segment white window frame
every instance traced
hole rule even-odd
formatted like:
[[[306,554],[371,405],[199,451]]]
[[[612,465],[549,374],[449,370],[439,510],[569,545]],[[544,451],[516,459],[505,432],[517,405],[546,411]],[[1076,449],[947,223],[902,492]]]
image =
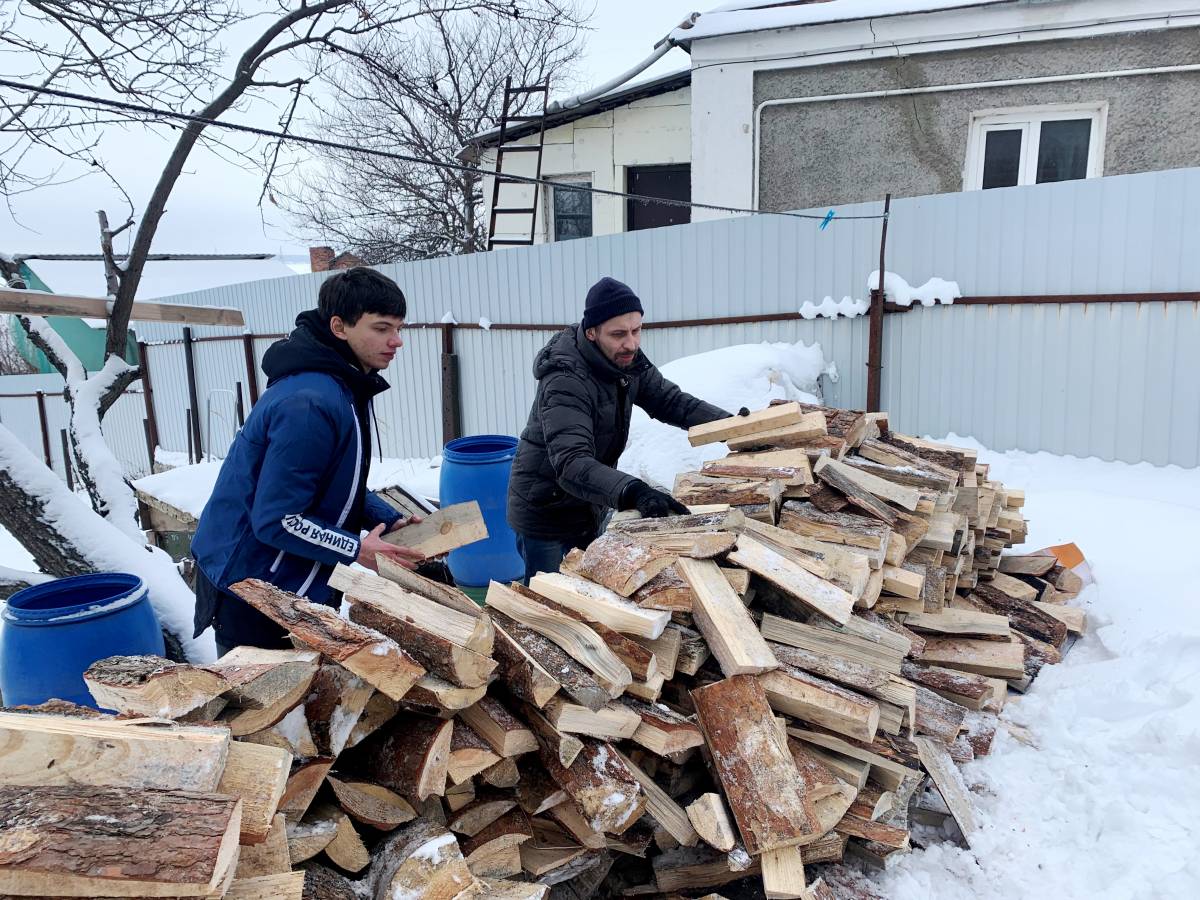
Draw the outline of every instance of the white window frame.
[[[557,184],[588,184],[595,185],[594,173],[572,173],[574,174],[546,176],[553,184],[543,191],[545,198],[546,243],[556,242],[555,234],[554,209],[554,193]],[[593,201],[591,208],[593,226],[591,234],[596,235],[596,212],[594,204],[594,196],[590,196]]]
[[[1022,130],[1022,153],[1019,165],[1018,185],[1036,184],[1037,159],[1040,143],[1040,130],[1042,122],[1087,118],[1092,122],[1088,152],[1087,178],[1101,177],[1104,170],[1104,155],[1108,102],[1083,104],[1057,104],[977,111],[971,115],[963,180],[964,190],[981,190],[987,133],[998,130]]]

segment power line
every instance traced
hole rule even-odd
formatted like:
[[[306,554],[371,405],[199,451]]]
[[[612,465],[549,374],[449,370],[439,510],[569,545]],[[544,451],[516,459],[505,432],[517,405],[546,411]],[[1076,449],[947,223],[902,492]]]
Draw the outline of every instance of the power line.
[[[184,121],[284,141],[374,156],[398,161],[431,166],[482,177],[495,176],[496,172],[452,162],[375,149],[360,147],[329,140],[292,134],[139,104],[97,97],[0,78],[0,87],[29,91],[74,101],[94,107],[104,107],[130,113]],[[823,215],[762,210],[642,195],[607,189],[555,181],[549,178],[500,173],[504,179],[522,183],[544,185],[560,190],[569,190],[647,203],[752,215],[771,215],[828,222],[832,219],[874,220],[887,218],[886,214],[853,215],[837,216],[832,211]]]

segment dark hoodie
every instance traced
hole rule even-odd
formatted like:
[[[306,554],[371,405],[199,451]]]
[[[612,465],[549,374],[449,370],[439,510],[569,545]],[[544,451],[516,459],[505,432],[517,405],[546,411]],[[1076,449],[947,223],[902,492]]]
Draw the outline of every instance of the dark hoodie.
[[[555,335],[536,356],[532,372],[538,381],[535,399],[514,460],[508,493],[507,520],[516,532],[534,537],[574,542],[581,546],[595,537],[606,509],[618,507],[622,493],[634,478],[614,468],[627,443],[633,405],[639,406],[651,417],[683,429],[730,415],[723,410],[685,393],[662,375],[640,350],[629,368],[622,369],[612,364],[578,326],[572,326]]]
[[[222,643],[279,646],[284,630],[226,591],[229,585],[246,578],[258,578],[317,602],[328,602],[332,594],[326,582],[334,564],[353,562],[359,554],[360,531],[395,522],[399,514],[365,490],[370,459],[370,400],[389,386],[378,373],[361,371],[347,343],[336,338],[314,310],[300,314],[291,336],[273,345],[263,357],[269,384],[235,439],[201,518],[191,547],[198,566],[219,592],[215,597],[199,592],[195,621],[197,635],[212,623]]]

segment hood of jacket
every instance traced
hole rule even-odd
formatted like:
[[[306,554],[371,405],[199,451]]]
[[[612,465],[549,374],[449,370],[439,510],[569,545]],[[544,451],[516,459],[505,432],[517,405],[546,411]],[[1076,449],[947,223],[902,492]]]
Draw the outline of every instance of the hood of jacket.
[[[576,324],[568,327],[554,336],[535,357],[533,372],[535,379],[540,379],[554,370],[570,371],[582,378],[594,377],[607,382],[615,382],[622,378],[637,375],[650,365],[648,358],[639,349],[630,367],[622,369],[609,361],[595,344],[587,338],[581,326]]]
[[[376,370],[366,372],[360,367],[348,342],[335,336],[327,323],[315,309],[303,312],[297,316],[294,329],[288,337],[273,344],[264,354],[262,367],[268,378],[268,387],[283,377],[302,372],[317,372],[331,375],[342,381],[353,395],[357,404],[362,405],[390,386]]]

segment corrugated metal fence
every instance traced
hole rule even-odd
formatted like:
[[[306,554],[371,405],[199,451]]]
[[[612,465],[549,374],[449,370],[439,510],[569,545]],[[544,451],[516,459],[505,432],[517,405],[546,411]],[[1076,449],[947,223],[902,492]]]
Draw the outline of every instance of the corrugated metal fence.
[[[991,297],[1187,292],[1200,287],[1200,168],[1049,185],[895,200],[888,230],[887,267],[916,285],[935,275],[956,281],[973,302],[888,315],[885,321],[883,407],[904,432],[970,434],[988,446],[1187,466],[1200,466],[1200,310],[1196,302],[1093,302],[985,303]],[[809,299],[867,297],[867,275],[878,266],[880,222],[837,218],[823,231],[809,221],[762,215],[386,267],[410,298],[410,321],[435,324],[449,312],[458,323],[453,336],[461,371],[462,428],[465,433],[518,433],[532,397],[531,359],[550,335],[545,325],[577,321],[586,287],[606,273],[631,284],[645,300],[648,323],[788,315]],[[642,346],[656,363],[734,343],[786,340],[820,344],[841,377],[824,385],[827,403],[861,408],[865,400],[866,317],[685,325],[647,330]],[[406,347],[387,374],[394,386],[378,404],[385,455],[432,456],[442,445],[441,357],[444,328],[435,325],[406,331]],[[237,285],[170,298],[172,302],[239,306],[255,334],[285,333],[298,311],[313,306],[321,275]],[[197,387],[204,446],[221,456],[236,427],[230,390],[247,376],[241,340],[195,343]],[[185,448],[188,395],[180,343],[178,326],[142,324],[138,333],[148,347],[161,444],[176,450]],[[877,203],[838,208],[841,216],[880,212]],[[228,329],[196,328],[196,338],[228,335]],[[254,341],[258,359],[271,339]],[[1,419],[12,401],[0,401]]]

